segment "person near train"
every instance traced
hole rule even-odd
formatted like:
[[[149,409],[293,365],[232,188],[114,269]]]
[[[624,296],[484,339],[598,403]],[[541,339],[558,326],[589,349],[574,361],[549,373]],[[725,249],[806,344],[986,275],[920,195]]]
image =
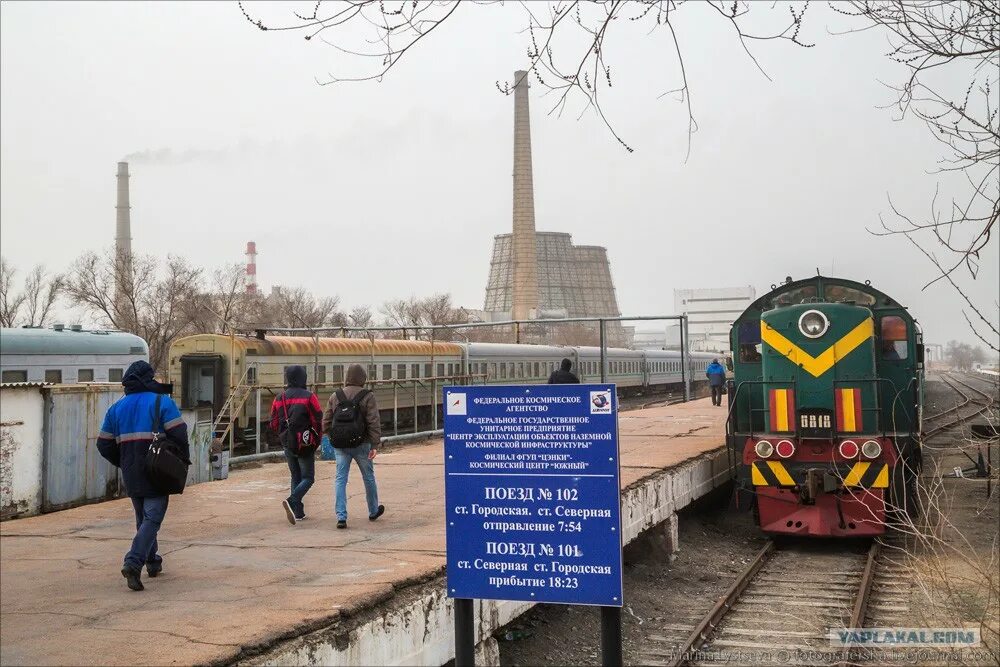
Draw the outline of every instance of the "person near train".
[[[373,464],[381,439],[380,415],[375,395],[364,387],[367,380],[366,372],[360,364],[350,364],[347,369],[344,386],[331,395],[323,416],[323,432],[327,434],[334,449],[336,463],[335,486],[335,507],[338,529],[347,528],[347,499],[346,490],[351,463],[355,462],[360,470],[365,487],[369,520],[374,521],[384,514],[385,506],[379,503],[378,493]]]
[[[551,373],[548,380],[548,384],[580,384],[578,376],[571,371],[572,365],[572,361],[568,358],[564,358],[561,362],[560,368]]]
[[[97,441],[97,447],[101,456],[120,469],[127,494],[131,499],[136,521],[136,533],[125,557],[121,573],[130,589],[140,591],[144,589],[141,579],[141,570],[144,565],[149,577],[156,577],[163,570],[163,559],[158,553],[157,534],[165,518],[169,497],[153,487],[146,474],[145,460],[155,434],[161,430],[179,450],[185,460],[190,457],[187,428],[174,401],[170,398],[171,386],[154,381],[154,368],[147,362],[142,360],[132,363],[121,378],[125,396],[108,408]],[[158,404],[159,414],[155,414]]]
[[[713,359],[711,363],[706,368],[706,376],[709,382],[713,405],[718,406],[722,406],[722,400],[723,390],[725,383],[725,368],[719,363],[718,359]]]
[[[321,434],[322,409],[316,394],[307,388],[307,372],[305,366],[293,365],[285,368],[285,389],[272,403],[270,419],[271,432],[277,433],[282,444],[290,475],[290,494],[282,503],[287,519],[293,525],[306,518],[304,506],[304,497],[314,483],[315,477],[315,451],[320,446]]]

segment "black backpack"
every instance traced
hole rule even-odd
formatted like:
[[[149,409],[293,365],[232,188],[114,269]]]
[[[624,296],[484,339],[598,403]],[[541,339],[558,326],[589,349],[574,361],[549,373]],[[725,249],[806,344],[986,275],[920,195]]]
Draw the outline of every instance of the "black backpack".
[[[188,467],[192,462],[182,455],[180,446],[167,436],[163,429],[160,407],[162,395],[158,394],[155,399],[153,423],[153,438],[146,455],[144,467],[146,476],[152,486],[159,492],[166,495],[183,493],[186,483]]]
[[[361,404],[370,391],[366,389],[361,390],[353,399],[349,400],[342,389],[338,389],[336,393],[339,402],[333,412],[331,425],[328,431],[331,445],[336,448],[349,448],[361,445],[367,434],[367,422]]]
[[[304,418],[308,423],[308,415],[304,416],[300,413],[295,416],[299,417],[294,425],[290,419],[284,392],[281,397],[285,420],[285,429],[279,433],[279,439],[283,446],[295,454],[304,455],[311,453],[320,446],[320,436],[310,423],[302,424]]]

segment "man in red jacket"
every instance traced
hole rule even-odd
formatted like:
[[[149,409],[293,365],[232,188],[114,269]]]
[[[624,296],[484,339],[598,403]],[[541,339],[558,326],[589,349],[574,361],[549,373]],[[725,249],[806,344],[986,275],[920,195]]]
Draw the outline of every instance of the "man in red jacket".
[[[289,497],[282,502],[289,522],[293,525],[306,518],[303,499],[315,480],[315,451],[320,443],[320,429],[322,418],[322,410],[317,396],[306,388],[307,374],[304,366],[290,366],[285,369],[286,389],[272,404],[270,423],[270,428],[278,434],[283,446],[291,477],[291,492]]]

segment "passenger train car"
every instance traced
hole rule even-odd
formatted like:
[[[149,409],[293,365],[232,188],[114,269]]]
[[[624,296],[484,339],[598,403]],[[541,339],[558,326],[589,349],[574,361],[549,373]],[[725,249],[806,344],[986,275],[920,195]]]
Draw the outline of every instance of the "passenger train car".
[[[544,383],[563,358],[570,358],[582,382],[600,382],[599,348],[375,339],[201,334],[177,339],[171,346],[168,357],[169,379],[181,408],[212,408],[213,416],[233,412],[237,440],[242,436],[241,430],[254,427],[256,418],[256,397],[247,395],[261,387],[261,420],[269,414],[271,400],[281,392],[285,366],[305,365],[313,387],[324,404],[331,392],[342,385],[347,364],[360,363],[367,368],[369,385],[375,392],[385,422],[429,424],[433,421],[432,406],[440,408],[440,387],[450,383],[501,384]],[[607,382],[617,383],[621,395],[638,394],[682,387],[680,352],[609,349]],[[695,387],[705,381],[704,369],[716,355],[692,352],[688,371]]]
[[[85,330],[77,325],[66,328],[58,324],[50,328],[0,328],[0,380],[4,383],[24,382],[65,383],[102,382],[120,382],[125,371],[132,362],[139,360],[148,361],[148,344],[139,336],[117,331]]]
[[[919,325],[901,304],[867,283],[819,276],[775,287],[748,307],[730,329],[735,369],[729,392],[728,446],[738,465],[740,498],[751,496],[758,525],[767,533],[825,537],[868,536],[884,533],[887,516],[916,513],[915,482],[921,466],[920,438],[923,400],[923,343]]]

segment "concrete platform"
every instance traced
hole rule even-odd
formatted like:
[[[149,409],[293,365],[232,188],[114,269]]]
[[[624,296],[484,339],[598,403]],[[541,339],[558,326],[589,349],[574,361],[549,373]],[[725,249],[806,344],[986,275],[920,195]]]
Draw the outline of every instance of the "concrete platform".
[[[287,470],[283,462],[234,473],[228,480],[195,486],[172,500],[159,540],[165,571],[140,593],[128,591],[118,570],[135,528],[130,501],[118,500],[0,524],[0,664],[148,664],[258,662],[290,664],[443,664],[453,657],[452,606],[444,596],[445,539],[441,440],[381,452],[375,469],[387,514],[375,524],[367,521],[362,482],[355,468],[349,488],[349,529],[337,531],[332,508],[333,463],[317,462],[317,481],[306,500],[308,520],[294,527],[288,524],[279,502],[287,495]],[[624,532],[626,543],[729,478],[728,463],[723,445],[723,410],[705,400],[620,414]],[[530,607],[528,603],[476,603],[483,664],[497,659],[491,633]]]

